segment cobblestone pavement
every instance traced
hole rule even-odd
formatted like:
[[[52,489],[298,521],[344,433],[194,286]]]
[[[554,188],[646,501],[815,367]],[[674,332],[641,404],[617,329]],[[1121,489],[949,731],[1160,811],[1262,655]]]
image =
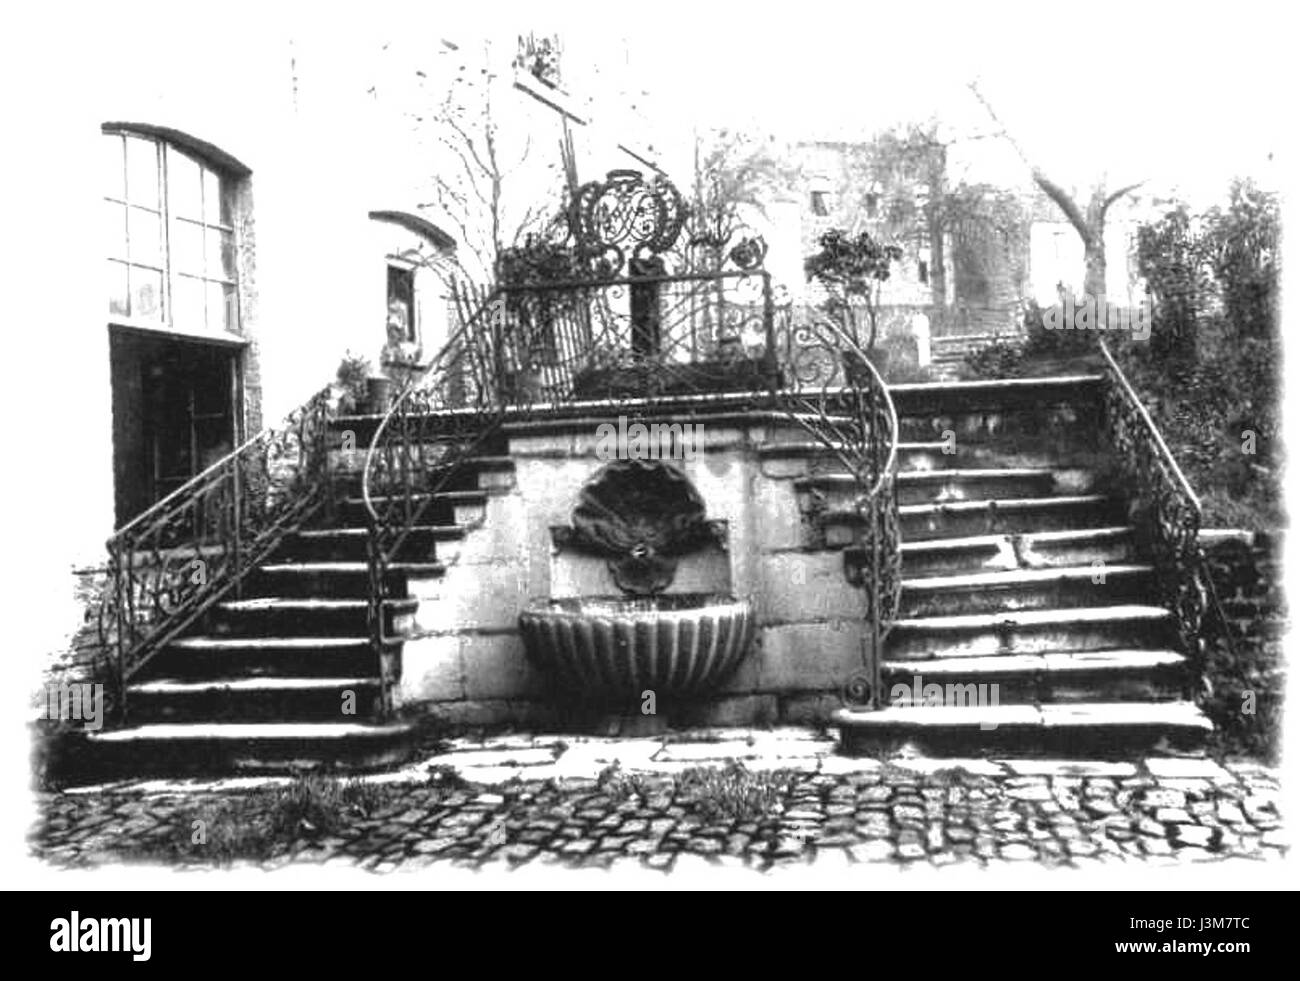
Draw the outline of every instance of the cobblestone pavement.
[[[806,730],[728,730],[674,735],[671,740],[509,736],[454,740],[450,750],[402,771],[363,778],[375,796],[337,826],[323,830],[304,823],[298,833],[278,838],[257,859],[262,868],[320,862],[382,872],[439,865],[506,870],[550,863],[576,867],[674,869],[722,866],[760,870],[812,862],[848,867],[864,862],[938,866],[1027,864],[1097,868],[1116,863],[1176,864],[1280,856],[1286,851],[1276,771],[1254,763],[1219,765],[1207,759],[1167,757],[1134,762],[901,758],[882,761],[835,756],[833,741]],[[287,779],[243,778],[218,781],[155,781],[112,784],[41,794],[41,817],[31,839],[34,854],[55,865],[77,867],[124,861],[162,862],[183,868],[220,865],[215,852],[193,842],[196,819],[219,827],[221,810],[259,789],[288,785]],[[727,767],[739,760],[752,787],[776,787],[761,810],[701,806],[699,767]]]

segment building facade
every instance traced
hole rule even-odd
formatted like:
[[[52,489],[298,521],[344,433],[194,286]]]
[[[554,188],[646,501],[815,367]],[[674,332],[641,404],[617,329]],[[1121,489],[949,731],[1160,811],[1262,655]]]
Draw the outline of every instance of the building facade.
[[[496,36],[458,37],[287,29],[268,23],[228,25],[163,48],[148,59],[105,60],[101,86],[79,93],[57,124],[61,157],[75,162],[63,217],[95,215],[94,234],[78,237],[66,257],[92,286],[58,299],[69,325],[60,366],[60,408],[44,438],[71,450],[49,460],[41,593],[62,598],[42,628],[43,649],[90,649],[95,631],[89,611],[104,572],[108,536],[333,381],[345,355],[367,360],[377,375],[393,343],[416,360],[432,358],[455,328],[452,282],[484,284],[491,279],[491,255],[556,215],[567,175],[586,181],[614,169],[656,167],[646,128],[634,126],[647,93],[633,85],[615,47],[563,53],[557,40],[506,29]],[[130,31],[123,27],[112,39],[126,44]]]

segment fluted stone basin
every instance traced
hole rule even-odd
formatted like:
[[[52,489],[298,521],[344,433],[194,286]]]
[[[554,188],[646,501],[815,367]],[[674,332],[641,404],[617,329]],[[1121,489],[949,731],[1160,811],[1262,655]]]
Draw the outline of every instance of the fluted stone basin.
[[[618,596],[557,599],[535,603],[520,615],[519,621],[528,656],[562,691],[576,698],[628,704],[650,689],[659,697],[667,695],[701,695],[710,692],[747,654],[754,626],[750,602],[723,595],[691,593],[640,598]]]

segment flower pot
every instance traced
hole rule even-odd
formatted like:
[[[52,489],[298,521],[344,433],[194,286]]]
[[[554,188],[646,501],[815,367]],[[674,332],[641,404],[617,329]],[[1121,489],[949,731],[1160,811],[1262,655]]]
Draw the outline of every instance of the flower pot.
[[[369,412],[375,414],[386,413],[391,405],[393,394],[393,380],[385,377],[367,378],[367,399]]]

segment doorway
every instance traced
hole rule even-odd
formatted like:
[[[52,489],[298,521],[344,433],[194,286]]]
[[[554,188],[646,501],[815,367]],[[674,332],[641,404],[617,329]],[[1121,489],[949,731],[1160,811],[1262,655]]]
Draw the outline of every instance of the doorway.
[[[242,439],[242,394],[240,390],[240,345],[207,342],[110,327],[116,521],[119,528],[232,451]]]

